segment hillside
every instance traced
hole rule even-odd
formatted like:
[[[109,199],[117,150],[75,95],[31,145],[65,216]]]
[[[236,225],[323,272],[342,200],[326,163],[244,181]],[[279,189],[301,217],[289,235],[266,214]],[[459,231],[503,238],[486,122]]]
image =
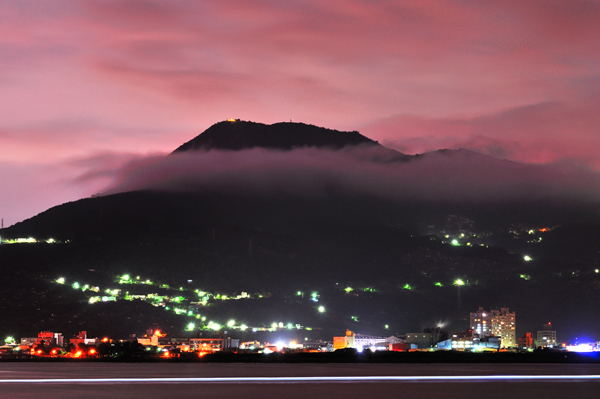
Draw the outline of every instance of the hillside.
[[[264,164],[254,173],[242,162],[240,179],[228,167],[217,171],[211,179],[229,183],[194,186],[184,179],[183,189],[159,190],[155,188],[104,195],[60,205],[2,231],[2,238],[34,237],[39,240],[54,239],[58,243],[0,244],[1,269],[11,277],[0,284],[6,293],[26,289],[10,280],[35,281],[34,294],[56,299],[45,304],[43,298],[14,307],[5,302],[0,311],[2,318],[20,321],[11,327],[28,334],[51,327],[47,315],[41,325],[36,313],[55,314],[56,305],[81,316],[79,320],[64,319],[59,323],[67,332],[83,325],[94,335],[93,306],[103,306],[115,323],[101,321],[96,334],[121,333],[126,328],[143,330],[146,324],[160,324],[180,334],[191,320],[204,330],[209,320],[224,324],[231,319],[267,328],[273,321],[311,327],[298,330],[299,337],[326,338],[345,329],[374,334],[415,332],[444,320],[451,331],[467,329],[468,312],[479,307],[509,307],[518,312],[518,333],[535,330],[550,319],[567,338],[600,328],[598,310],[589,306],[600,294],[600,256],[598,250],[600,220],[594,202],[531,194],[548,190],[542,186],[525,187],[526,196],[515,195],[493,200],[497,194],[471,199],[471,191],[483,186],[502,192],[513,188],[505,183],[495,185],[513,176],[528,176],[533,182],[550,175],[548,169],[502,161],[465,151],[444,151],[413,157],[410,162],[389,162],[389,157],[374,156],[387,149],[356,133],[342,133],[300,124],[273,124],[302,131],[283,140],[273,139],[266,125],[243,122],[221,122],[176,150],[168,159],[184,155],[186,160],[236,161],[237,157],[262,160],[270,154],[252,148],[283,150],[268,167],[278,168],[275,184]],[[68,307],[56,281],[61,276],[71,283],[121,290],[114,304],[87,304],[95,293],[75,288],[75,307]],[[387,195],[409,180],[413,189],[433,183],[446,189],[418,196]],[[134,294],[148,299],[147,294],[183,299],[159,309],[130,301]],[[145,314],[137,324],[122,324],[125,309]],[[156,282],[148,285],[125,282],[119,277],[125,274]],[[210,293],[205,305],[194,305],[197,290]],[[359,143],[378,150],[340,152],[339,148],[354,148]],[[191,173],[175,162],[170,173]],[[465,280],[458,299],[454,280]],[[390,175],[383,183],[376,180],[381,171]],[[408,166],[413,175],[394,173]],[[187,311],[173,319],[173,310],[180,308]],[[159,163],[150,169],[157,175],[164,165]],[[306,147],[329,147],[309,153]],[[303,162],[283,164],[295,156]],[[318,189],[307,189],[315,180],[319,180]],[[476,183],[460,181],[465,174]],[[309,137],[315,132],[325,135],[318,139]],[[240,152],[219,155],[223,149]],[[300,166],[311,171],[302,176]],[[242,183],[251,189],[236,189]],[[192,163],[202,174],[206,170]],[[318,306],[327,308],[321,315]]]

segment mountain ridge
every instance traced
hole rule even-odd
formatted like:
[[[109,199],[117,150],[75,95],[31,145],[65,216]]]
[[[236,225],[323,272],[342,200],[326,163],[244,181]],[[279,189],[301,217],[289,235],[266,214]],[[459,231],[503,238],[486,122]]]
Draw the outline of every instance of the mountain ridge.
[[[281,122],[268,125],[263,123],[237,120],[229,120],[215,123],[199,135],[175,149],[172,153],[197,150],[209,150],[216,149],[237,151],[259,147],[268,149],[291,150],[295,148],[316,147],[338,149],[352,145],[358,145],[381,146],[381,144],[362,135],[357,131],[340,131],[297,122]]]

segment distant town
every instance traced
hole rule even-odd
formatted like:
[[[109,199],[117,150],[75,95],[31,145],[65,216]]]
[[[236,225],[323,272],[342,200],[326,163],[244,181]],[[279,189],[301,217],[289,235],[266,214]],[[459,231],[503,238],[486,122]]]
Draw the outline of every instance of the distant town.
[[[454,351],[461,352],[532,352],[536,350],[546,350],[572,352],[600,352],[600,342],[558,343],[551,322],[535,333],[527,332],[521,337],[515,338],[516,315],[507,308],[488,311],[480,308],[470,314],[470,329],[450,334],[439,327],[397,336],[372,336],[346,330],[345,334],[326,340],[298,342],[266,342],[252,341],[242,342],[227,330],[209,332],[205,338],[201,332],[197,337],[176,337],[149,328],[143,336],[132,334],[128,337],[88,337],[86,331],[82,331],[74,337],[66,339],[60,332],[42,331],[35,337],[6,337],[4,345],[0,347],[0,359],[71,358],[78,359],[115,358],[119,356],[153,358],[178,358],[183,354],[201,357],[218,352],[241,353],[294,353],[298,352],[323,353],[350,349],[359,352],[367,351],[414,352]],[[285,326],[273,326],[273,331]],[[228,327],[233,327],[233,321]]]

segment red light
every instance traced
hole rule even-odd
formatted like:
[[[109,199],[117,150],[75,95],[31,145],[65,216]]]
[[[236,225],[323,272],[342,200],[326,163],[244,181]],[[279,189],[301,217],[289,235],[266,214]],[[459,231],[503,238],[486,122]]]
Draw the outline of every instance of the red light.
[[[92,355],[96,353],[95,349],[91,349],[89,352],[90,355]]]

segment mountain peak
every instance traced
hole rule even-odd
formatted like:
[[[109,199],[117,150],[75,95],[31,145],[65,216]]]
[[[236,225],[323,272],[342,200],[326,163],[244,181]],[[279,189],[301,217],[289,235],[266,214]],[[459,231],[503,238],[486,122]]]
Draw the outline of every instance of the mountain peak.
[[[270,149],[289,150],[296,148],[315,147],[338,149],[348,146],[357,145],[380,145],[375,141],[368,138],[355,131],[349,132],[335,130],[297,122],[282,122],[269,125],[236,119],[232,119],[220,122],[213,125],[196,137],[177,148],[173,153],[194,150],[208,150],[215,149],[236,151],[258,147]]]

